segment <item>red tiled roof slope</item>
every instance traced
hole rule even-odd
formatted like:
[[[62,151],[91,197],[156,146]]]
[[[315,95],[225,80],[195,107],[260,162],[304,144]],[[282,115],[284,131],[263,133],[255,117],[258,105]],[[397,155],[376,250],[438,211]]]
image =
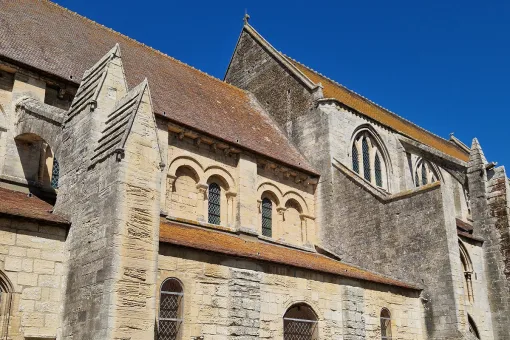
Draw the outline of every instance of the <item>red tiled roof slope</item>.
[[[464,161],[468,161],[469,155],[459,147],[452,143],[423,129],[399,116],[377,105],[365,98],[341,85],[323,76],[303,65],[289,58],[287,58],[294,66],[312,81],[323,85],[323,93],[325,98],[333,98],[364,115],[409,137],[458,159]]]
[[[0,214],[5,214],[37,220],[60,224],[70,224],[67,220],[51,213],[53,206],[34,196],[29,197],[27,193],[9,190],[10,189],[0,188]]]
[[[160,242],[168,243],[181,246],[247,258],[292,266],[362,280],[411,289],[420,289],[415,286],[374,273],[357,268],[316,253],[307,252],[276,245],[260,242],[254,242],[245,240],[235,235],[169,222],[162,222],[160,226]]]
[[[44,0],[0,0],[0,30],[2,34],[0,41],[0,55],[69,80],[79,82],[85,70],[93,65],[118,42],[128,83],[131,88],[148,78],[156,114],[165,114],[170,119],[271,158],[314,174],[318,174],[279,129],[268,115],[252,103],[248,93],[207,75],[157,51],[48,1]]]

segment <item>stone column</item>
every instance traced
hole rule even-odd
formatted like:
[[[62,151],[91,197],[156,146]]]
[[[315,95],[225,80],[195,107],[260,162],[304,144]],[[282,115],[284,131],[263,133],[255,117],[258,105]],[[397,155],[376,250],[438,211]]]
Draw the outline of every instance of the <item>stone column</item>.
[[[208,222],[208,184],[198,183],[196,187],[197,187],[198,191],[197,196],[197,202],[196,206],[197,219],[199,221],[203,221]]]

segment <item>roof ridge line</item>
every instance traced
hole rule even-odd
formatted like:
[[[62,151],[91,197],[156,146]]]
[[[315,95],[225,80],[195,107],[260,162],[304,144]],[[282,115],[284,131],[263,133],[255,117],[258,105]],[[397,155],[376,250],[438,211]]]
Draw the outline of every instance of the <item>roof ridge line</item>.
[[[82,15],[56,3],[49,0],[42,0],[60,9],[62,9],[73,15],[77,16],[87,21],[102,28],[110,31],[115,34],[127,39],[133,42],[149,49],[184,66],[193,70],[212,79],[213,80],[229,86],[239,91],[246,93],[246,91],[224,81],[203,71],[181,61],[155,48],[144,43],[134,39],[124,34],[102,24],[97,22]]]
[[[364,100],[370,104],[376,106],[376,107],[396,116],[398,118],[434,136],[452,144],[449,140],[434,133],[418,125],[396,113],[374,102],[366,97],[347,87],[330,78],[306,65],[290,57],[285,54],[282,54],[287,58],[306,68],[336,85],[339,86],[352,93]],[[328,99],[327,97],[323,99]]]

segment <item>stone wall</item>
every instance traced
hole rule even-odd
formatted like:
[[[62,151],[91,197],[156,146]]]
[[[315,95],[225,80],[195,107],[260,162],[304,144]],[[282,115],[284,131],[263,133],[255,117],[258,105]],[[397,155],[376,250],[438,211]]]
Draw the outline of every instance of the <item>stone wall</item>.
[[[66,227],[52,225],[41,222],[33,222],[17,218],[2,216],[0,220],[0,268],[12,285],[12,291],[8,292],[2,291],[2,302],[11,299],[10,316],[8,321],[9,339],[42,338],[57,338],[62,308],[64,273],[63,263],[66,259],[65,244],[67,232]],[[7,325],[4,321],[2,325],[4,333]],[[2,305],[2,314],[8,310]]]
[[[359,282],[326,274],[315,273],[290,267],[250,261],[201,251],[161,244],[160,248],[158,281],[160,285],[166,278],[176,278],[182,282],[184,290],[184,322],[182,339],[199,336],[203,336],[207,339],[283,339],[283,316],[288,308],[294,304],[303,302],[311,306],[318,316],[319,339],[373,339],[380,338],[380,313],[383,306],[392,312],[392,327],[394,336],[399,339],[426,339],[423,330],[423,310],[418,293],[376,284]]]

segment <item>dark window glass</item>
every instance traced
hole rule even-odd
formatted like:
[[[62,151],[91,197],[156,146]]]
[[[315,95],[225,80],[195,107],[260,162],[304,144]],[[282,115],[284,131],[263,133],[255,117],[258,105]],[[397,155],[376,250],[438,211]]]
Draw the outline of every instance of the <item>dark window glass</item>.
[[[416,187],[419,187],[420,186],[418,173],[416,171],[415,174],[415,183]]]
[[[161,287],[158,332],[158,340],[173,340],[180,339],[183,319],[182,320],[183,310],[183,306],[182,302],[184,297],[182,286],[178,280],[171,278],[165,281]]]
[[[369,181],[371,181],[371,174],[370,161],[369,148],[368,143],[366,138],[364,138],[362,142],[363,163],[364,169],[364,178]]]
[[[51,180],[51,187],[55,189],[58,189],[59,181],[59,164],[57,159],[55,157],[53,160],[53,164]]]
[[[352,170],[359,174],[359,156],[357,148],[355,144],[353,144],[352,149]]]
[[[208,223],[219,225],[221,221],[221,211],[220,207],[221,197],[221,189],[218,184],[214,183],[209,184],[208,211]]]
[[[381,164],[380,159],[378,154],[376,154],[375,159],[375,163],[374,165],[376,185],[380,187],[382,187],[382,175]]]
[[[425,167],[425,162],[423,162],[422,165],[421,175],[422,177],[422,185],[428,184],[427,176],[426,165]]]
[[[272,202],[268,198],[264,198],[262,201],[262,235],[269,237],[272,237]]]

